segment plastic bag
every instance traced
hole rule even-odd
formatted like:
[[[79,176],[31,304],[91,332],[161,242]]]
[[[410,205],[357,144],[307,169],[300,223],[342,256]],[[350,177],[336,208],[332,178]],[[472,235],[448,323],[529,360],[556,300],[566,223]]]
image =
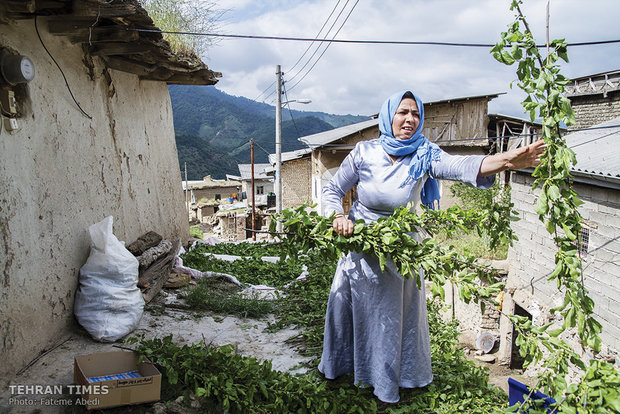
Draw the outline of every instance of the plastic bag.
[[[108,216],[104,220],[89,227],[89,232],[91,240],[91,252],[86,262],[80,270],[79,285],[74,302],[74,312],[78,321],[91,335],[96,341],[109,342],[116,341],[134,330],[138,325],[143,313],[145,303],[141,291],[137,286],[138,278],[138,261],[113,234],[113,216]]]

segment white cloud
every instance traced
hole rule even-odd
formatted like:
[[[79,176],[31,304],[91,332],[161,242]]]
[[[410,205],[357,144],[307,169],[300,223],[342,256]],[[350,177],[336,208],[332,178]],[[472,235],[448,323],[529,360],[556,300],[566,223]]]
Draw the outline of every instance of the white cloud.
[[[491,102],[490,111],[519,115],[522,92],[509,89],[509,83],[515,79],[514,67],[507,67],[493,60],[487,49],[425,46],[339,44],[333,43],[315,67],[289,94],[289,98],[311,98],[313,103],[297,109],[317,110],[334,113],[368,114],[377,112],[384,98],[401,88],[412,88],[427,101],[474,95],[509,92]],[[467,2],[459,0],[420,0],[409,2],[390,0],[366,0],[359,3],[339,35],[340,39],[428,41],[445,41],[471,43],[494,43],[513,17],[507,2],[494,0]],[[302,67],[291,68],[308,46],[304,41],[241,40],[223,40],[209,51],[209,66],[225,75],[216,86],[228,93],[255,98],[275,81],[275,67],[280,64],[288,80]],[[320,0],[300,2],[235,0],[225,5],[234,9],[227,14],[224,29],[225,33],[275,36],[314,37],[336,3],[336,0]],[[580,0],[552,0],[550,9],[551,38],[564,37],[570,42],[599,40],[620,38],[620,27],[617,23],[620,7],[618,0],[599,0],[585,4]],[[581,76],[620,68],[620,44],[602,46],[570,47],[571,64],[563,67],[566,76]],[[529,0],[522,7],[539,44],[545,41],[545,14],[546,0]],[[298,76],[286,85],[290,89],[302,76]]]

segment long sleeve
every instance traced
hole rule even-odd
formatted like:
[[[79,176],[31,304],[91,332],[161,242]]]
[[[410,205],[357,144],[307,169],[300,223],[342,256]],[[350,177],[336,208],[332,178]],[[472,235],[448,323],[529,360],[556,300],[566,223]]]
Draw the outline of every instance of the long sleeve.
[[[495,175],[484,177],[478,177],[481,164],[486,155],[473,155],[467,156],[455,155],[451,155],[442,150],[440,160],[431,162],[431,167],[430,172],[431,176],[437,179],[443,179],[457,181],[461,181],[475,187],[482,188],[489,188],[495,183]]]
[[[336,173],[329,182],[322,190],[323,215],[328,216],[335,212],[343,212],[342,199],[345,195],[359,180],[359,171],[358,167],[359,157],[359,148],[357,145],[346,157],[339,168]]]

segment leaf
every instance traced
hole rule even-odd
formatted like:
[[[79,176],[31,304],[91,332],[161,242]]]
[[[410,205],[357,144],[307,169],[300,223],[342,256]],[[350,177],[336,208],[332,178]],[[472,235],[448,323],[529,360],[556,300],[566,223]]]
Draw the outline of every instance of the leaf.
[[[560,199],[560,192],[559,188],[555,185],[550,185],[546,192],[549,199],[556,201],[559,197]]]

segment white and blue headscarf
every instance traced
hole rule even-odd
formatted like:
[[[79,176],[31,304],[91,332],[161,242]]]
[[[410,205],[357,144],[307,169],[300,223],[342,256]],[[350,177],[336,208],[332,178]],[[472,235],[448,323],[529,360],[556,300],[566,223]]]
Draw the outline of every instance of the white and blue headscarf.
[[[402,183],[401,187],[414,183],[429,171],[431,162],[439,160],[440,154],[440,148],[426,139],[421,133],[424,122],[424,110],[422,101],[412,91],[403,90],[389,97],[383,104],[378,119],[380,133],[380,142],[384,150],[390,155],[399,156],[413,154],[408,178]],[[401,140],[394,137],[392,130],[392,123],[398,107],[404,96],[408,91],[415,97],[420,117],[420,122],[412,137],[407,140]],[[440,196],[437,180],[429,176],[423,187],[421,194],[421,200],[423,204],[431,209],[435,209],[435,201],[439,202]]]

